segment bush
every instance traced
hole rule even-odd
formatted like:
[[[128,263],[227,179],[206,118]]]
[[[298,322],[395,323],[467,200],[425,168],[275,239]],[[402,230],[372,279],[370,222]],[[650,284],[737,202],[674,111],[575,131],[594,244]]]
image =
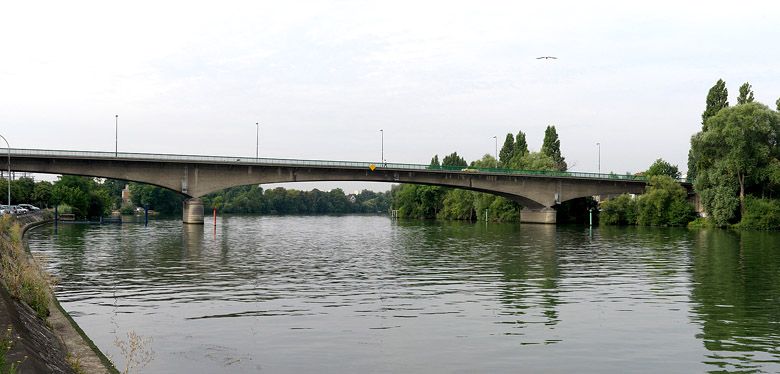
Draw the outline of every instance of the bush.
[[[739,229],[754,230],[776,230],[780,229],[780,200],[772,199],[763,199],[750,196],[745,196],[745,212],[740,222],[732,227]]]
[[[49,307],[51,300],[50,282],[47,276],[26,256],[21,239],[21,228],[17,222],[9,224],[9,220],[5,216],[0,224],[0,263],[0,276],[8,288],[10,294],[30,306],[36,312],[39,317],[44,318],[49,315]]]
[[[615,198],[602,202],[599,217],[599,223],[606,225],[633,225],[637,223],[637,206],[634,198],[627,194],[623,194]]]

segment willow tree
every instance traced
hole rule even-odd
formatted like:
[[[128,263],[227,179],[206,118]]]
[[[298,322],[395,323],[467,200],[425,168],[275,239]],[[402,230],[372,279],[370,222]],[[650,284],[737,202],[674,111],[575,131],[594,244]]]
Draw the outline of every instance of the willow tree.
[[[775,163],[778,150],[777,140],[780,136],[780,113],[773,111],[763,104],[752,102],[720,110],[717,114],[707,119],[705,125],[706,130],[695,135],[691,141],[692,150],[696,156],[696,169],[699,174],[694,184],[696,189],[700,194],[705,208],[711,213],[716,224],[724,225],[735,218],[735,211],[728,211],[732,204],[728,202],[733,198],[733,191],[737,189],[740,213],[744,214],[746,189],[749,183],[755,183],[762,179],[761,173]]]

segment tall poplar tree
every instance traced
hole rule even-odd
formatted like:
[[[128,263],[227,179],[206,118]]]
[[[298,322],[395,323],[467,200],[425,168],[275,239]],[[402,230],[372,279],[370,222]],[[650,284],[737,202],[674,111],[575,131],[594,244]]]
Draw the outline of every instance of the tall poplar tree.
[[[526,139],[526,135],[520,130],[516,136],[514,146],[515,146],[514,150],[514,154],[521,157],[529,153],[528,145]]]
[[[728,99],[728,92],[725,83],[722,79],[719,79],[713,87],[709,91],[706,100],[706,106],[705,110],[702,114],[702,119],[703,131],[707,130],[706,120],[718,113],[718,111],[729,106]]]
[[[752,86],[746,81],[739,89],[739,95],[737,99],[737,104],[739,105],[748,103],[754,101],[754,95],[752,90]]]
[[[499,153],[499,161],[502,166],[506,167],[509,163],[509,161],[513,158],[515,146],[514,141],[514,137],[510,132],[506,137],[505,141]]]
[[[556,168],[559,170],[564,171],[568,168],[564,158],[561,154],[560,147],[560,141],[556,130],[554,126],[548,126],[545,131],[545,135],[541,149],[541,153],[545,154],[554,160],[556,164]]]

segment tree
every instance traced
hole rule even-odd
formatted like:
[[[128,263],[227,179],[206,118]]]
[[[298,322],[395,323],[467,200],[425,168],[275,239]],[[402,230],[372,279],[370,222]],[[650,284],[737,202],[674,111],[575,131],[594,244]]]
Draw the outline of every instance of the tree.
[[[560,146],[560,142],[558,135],[554,126],[549,126],[546,128],[541,153],[542,153],[552,158],[556,165],[555,170],[565,171],[567,167],[565,160],[561,155]]]
[[[709,91],[706,100],[706,106],[705,110],[702,114],[702,119],[703,131],[707,130],[706,120],[718,113],[720,110],[729,106],[728,99],[728,91],[723,80],[719,79],[713,87]]]
[[[780,98],[778,98],[775,103],[776,103],[776,110],[779,111],[780,111]]]
[[[650,178],[649,185],[645,193],[637,199],[637,224],[645,226],[684,226],[695,218],[695,213],[692,205],[687,202],[687,191],[678,182],[667,175],[657,175]]]
[[[444,157],[442,161],[442,166],[459,167],[466,167],[468,164],[465,159],[464,159],[457,154],[457,152],[453,152],[453,153]]]
[[[780,113],[771,110],[765,105],[753,102],[723,109],[706,121],[707,130],[696,134],[691,141],[692,149],[697,156],[696,168],[699,174],[694,184],[696,189],[700,194],[705,208],[714,216],[713,209],[717,203],[722,216],[715,219],[722,224],[734,218],[734,213],[722,211],[731,205],[726,195],[736,186],[738,190],[740,213],[744,213],[745,201],[745,192],[749,183],[765,179],[759,174],[771,167],[778,155],[777,140],[780,136]]]
[[[438,156],[439,155],[433,155],[435,156],[431,159],[430,166],[433,167],[437,168],[441,166]]]
[[[495,166],[496,162],[494,156],[489,154],[485,154],[480,160],[472,161],[470,165],[470,167],[477,168],[491,168]]]
[[[510,160],[513,158],[515,151],[515,143],[513,135],[509,132],[506,136],[505,141],[499,153],[499,161],[501,166],[505,166],[509,164]]]
[[[737,99],[737,105],[740,105],[752,102],[754,101],[754,96],[751,85],[746,81],[739,89],[739,95]]]
[[[526,139],[526,135],[520,130],[516,136],[514,146],[515,145],[514,154],[518,156],[522,156],[529,153],[528,145]]]
[[[519,157],[516,156],[511,164],[511,168],[525,170],[543,170],[547,171],[554,170],[559,170],[558,165],[553,158],[541,152],[531,152]]]
[[[655,176],[664,175],[668,176],[674,179],[679,179],[681,175],[676,165],[672,165],[660,158],[655,161],[645,173],[648,178]]]

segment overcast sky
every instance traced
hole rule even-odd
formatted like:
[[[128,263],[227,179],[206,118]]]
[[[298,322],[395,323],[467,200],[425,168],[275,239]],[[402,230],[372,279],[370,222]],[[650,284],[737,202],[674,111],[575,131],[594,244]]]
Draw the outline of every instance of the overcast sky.
[[[416,1],[216,2],[61,2],[16,1],[4,3],[0,32],[0,130],[14,148],[114,151],[114,115],[119,114],[119,151],[135,152],[254,156],[256,123],[260,122],[260,157],[373,161],[380,159],[380,129],[384,129],[384,154],[388,162],[428,163],[431,157],[456,151],[470,161],[494,151],[494,135],[502,142],[507,132],[525,131],[531,150],[539,150],[547,124],[557,126],[562,152],[573,171],[597,171],[597,142],[601,142],[601,171],[621,173],[643,171],[659,156],[685,169],[690,136],[699,130],[707,91],[720,77],[726,81],[732,104],[743,81],[752,83],[757,100],[773,107],[780,94],[780,2],[657,1],[573,2]],[[558,60],[536,60],[549,54]],[[353,184],[338,184],[351,191]]]

